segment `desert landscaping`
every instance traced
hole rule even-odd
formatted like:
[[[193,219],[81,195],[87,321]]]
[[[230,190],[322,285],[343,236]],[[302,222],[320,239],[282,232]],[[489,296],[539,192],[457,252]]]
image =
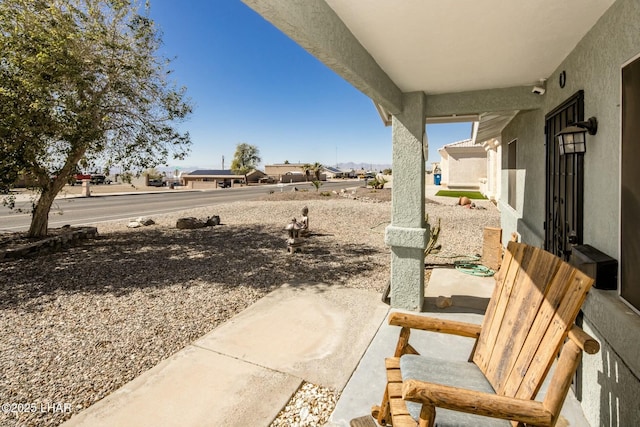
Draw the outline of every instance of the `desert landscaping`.
[[[154,225],[128,229],[128,220],[98,224],[97,238],[49,255],[1,262],[0,326],[4,332],[0,338],[0,402],[70,403],[70,411],[58,413],[1,414],[0,423],[33,426],[55,426],[104,397],[285,283],[312,281],[374,290],[382,293],[389,280],[389,248],[384,245],[384,230],[390,220],[390,190],[363,190],[321,196],[314,192],[274,193],[256,201],[241,202],[153,217]],[[476,254],[482,249],[482,228],[499,226],[499,212],[490,201],[479,201],[475,210],[459,206],[453,198],[431,197],[425,207],[431,218],[441,218],[440,254],[428,256],[427,264],[452,263],[450,256]],[[284,227],[304,206],[308,207],[311,234],[297,253],[287,254]],[[204,218],[220,215],[221,225],[181,231],[175,227],[178,217]]]

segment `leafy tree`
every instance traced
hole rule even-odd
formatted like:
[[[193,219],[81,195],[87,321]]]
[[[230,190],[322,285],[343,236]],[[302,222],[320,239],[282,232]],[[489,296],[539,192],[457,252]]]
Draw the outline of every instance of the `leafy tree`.
[[[148,6],[142,7],[127,0],[1,0],[0,5],[0,151],[3,185],[9,185],[16,173],[23,171],[35,181],[39,196],[34,205],[29,233],[31,237],[44,236],[47,232],[49,212],[55,197],[70,178],[79,163],[90,163],[99,160],[108,167],[119,164],[124,170],[140,170],[167,162],[169,157],[184,158],[190,145],[190,135],[175,130],[174,125],[188,116],[192,109],[189,101],[185,99],[185,89],[176,87],[169,79],[168,61],[157,54],[161,41],[159,31],[149,17]]]
[[[245,143],[238,143],[231,165],[231,170],[238,175],[246,175],[252,170],[256,169],[261,160],[259,153],[259,150],[256,146]]]

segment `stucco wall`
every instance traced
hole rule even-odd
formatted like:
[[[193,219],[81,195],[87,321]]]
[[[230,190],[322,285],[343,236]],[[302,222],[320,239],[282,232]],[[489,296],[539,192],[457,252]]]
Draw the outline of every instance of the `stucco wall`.
[[[214,189],[218,188],[218,182],[220,181],[195,181],[191,180],[193,181],[188,181],[186,182],[186,186],[190,189]],[[221,183],[224,180],[220,180]]]
[[[598,135],[588,137],[585,158],[584,229],[584,243],[590,244],[619,260],[619,216],[620,109],[621,65],[640,53],[640,0],[618,0],[589,32],[548,80],[543,110],[520,113],[502,133],[504,143],[518,138],[518,167],[526,170],[526,176],[523,218],[519,220],[507,210],[503,225],[513,227],[515,222],[525,242],[539,244],[543,236],[545,176],[544,116],[579,90],[585,90],[585,118],[596,116],[599,122]],[[595,356],[584,356],[582,368],[582,405],[591,426],[640,426],[640,317],[621,302],[616,291],[591,290],[584,308],[584,328],[601,342],[601,352]],[[565,88],[559,88],[558,78],[563,69],[567,75]]]
[[[525,172],[518,174],[517,190],[518,197],[522,197],[522,210],[518,212],[507,209],[501,210],[503,218],[503,238],[508,239],[514,230],[522,236],[522,241],[542,247],[544,240],[545,196],[545,158],[544,113],[540,110],[533,110],[519,113],[502,132],[502,140],[504,145],[517,139],[517,160],[518,170]],[[508,183],[503,179],[501,191],[501,203],[508,204]],[[506,171],[507,165],[507,157],[503,152],[503,175]],[[515,229],[510,228],[517,224]]]
[[[636,0],[618,0],[584,38],[564,62],[550,77],[545,102],[546,112],[560,104],[572,94],[581,89],[585,90],[585,118],[596,116],[600,124],[597,135],[588,137],[585,161],[584,240],[617,259],[619,226],[618,222],[619,188],[621,66],[640,52],[640,3]],[[567,83],[564,89],[559,89],[558,76],[562,70],[566,71]]]
[[[450,187],[466,187],[479,188],[480,184],[480,179],[486,178],[487,174],[486,152],[482,149],[480,150],[450,151],[448,157],[447,166],[448,170],[446,176],[447,179],[446,184]]]

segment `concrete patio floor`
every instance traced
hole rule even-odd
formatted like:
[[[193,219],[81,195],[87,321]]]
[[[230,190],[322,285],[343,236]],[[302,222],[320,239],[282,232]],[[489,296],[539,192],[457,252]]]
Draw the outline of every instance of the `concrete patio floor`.
[[[386,382],[384,359],[393,356],[400,328],[395,326],[390,326],[385,319],[359,363],[343,392],[326,426],[331,427],[349,427],[352,419],[369,417],[371,426],[377,425],[370,415],[372,405],[380,405]],[[493,291],[495,281],[493,277],[478,277],[466,274],[452,268],[434,268],[425,291],[425,303],[422,311],[426,316],[480,324]],[[473,340],[467,338],[424,331],[411,331],[410,343],[420,354],[450,360],[467,361],[473,346]],[[570,389],[559,419],[557,427],[590,427],[583,414],[582,408]],[[438,308],[435,304],[437,297],[451,297],[452,305],[446,308]],[[538,400],[545,394],[546,383],[540,392]]]

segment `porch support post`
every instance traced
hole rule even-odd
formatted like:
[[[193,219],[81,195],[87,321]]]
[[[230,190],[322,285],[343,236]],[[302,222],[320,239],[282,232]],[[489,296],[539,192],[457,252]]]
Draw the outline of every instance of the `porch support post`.
[[[393,167],[392,208],[392,224],[385,229],[385,243],[391,247],[391,307],[415,311],[421,311],[424,298],[424,252],[427,242],[427,232],[424,219],[425,209],[425,163],[423,141],[425,134],[425,121],[426,97],[424,92],[403,93],[403,112],[392,117]]]

